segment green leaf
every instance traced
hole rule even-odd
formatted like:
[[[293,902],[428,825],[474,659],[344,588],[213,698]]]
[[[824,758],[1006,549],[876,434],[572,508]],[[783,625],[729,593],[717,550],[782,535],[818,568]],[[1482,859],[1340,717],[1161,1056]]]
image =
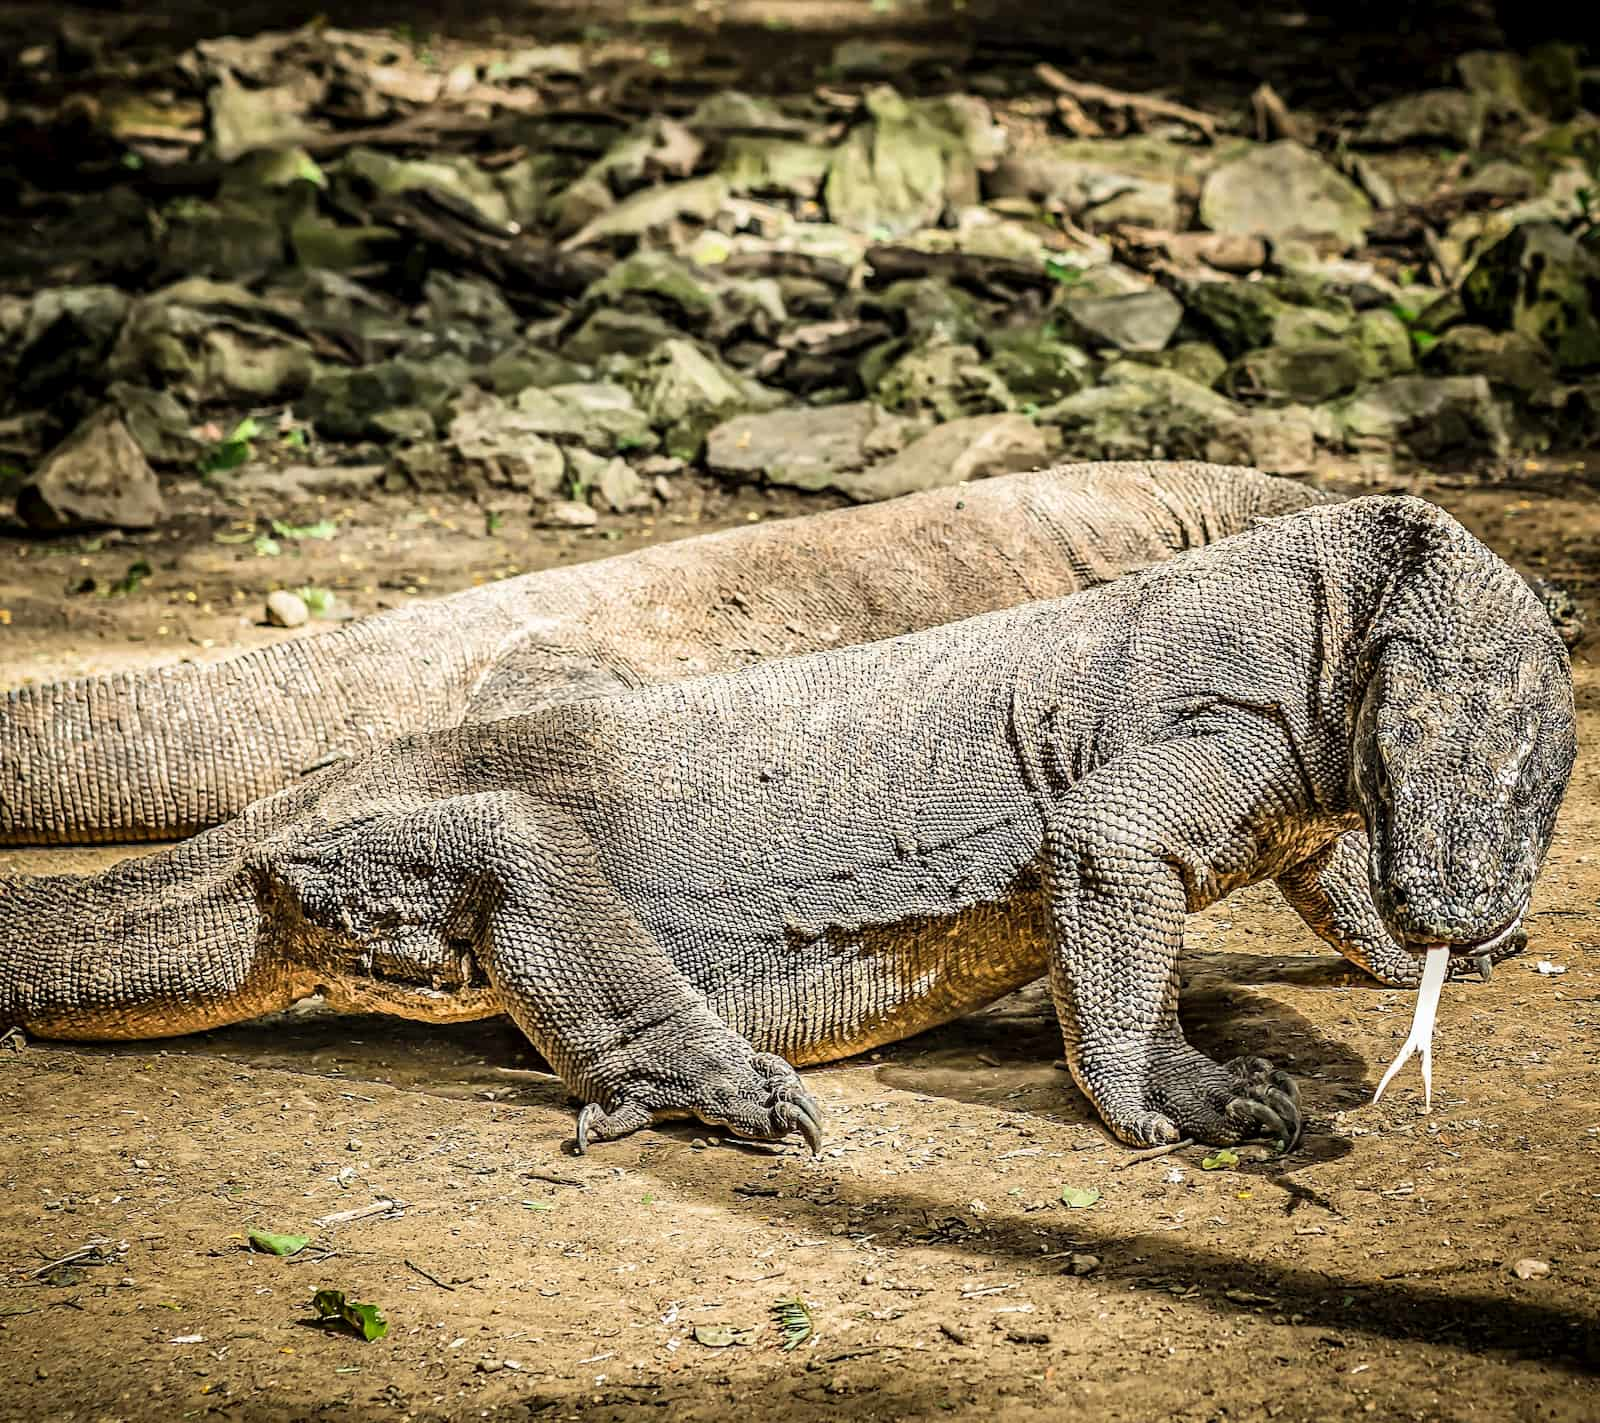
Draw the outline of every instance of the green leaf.
[[[313,1307],[322,1320],[336,1319],[348,1326],[368,1343],[383,1338],[389,1327],[378,1306],[365,1303],[349,1301],[341,1290],[324,1289],[316,1292],[312,1302]]]
[[[1226,1148],[1219,1148],[1217,1152],[1204,1158],[1201,1164],[1203,1170],[1210,1171],[1222,1169],[1237,1165],[1239,1161],[1237,1154]]]
[[[1085,1209],[1095,1204],[1101,1197],[1101,1193],[1096,1187],[1083,1188],[1068,1186],[1062,1188],[1060,1199],[1071,1209]]]
[[[485,526],[487,535],[493,536],[499,533],[504,523],[504,517],[501,513],[491,510],[486,513]]]
[[[813,1316],[803,1300],[797,1296],[787,1300],[780,1300],[773,1305],[771,1311],[779,1331],[782,1349],[786,1352],[792,1351],[814,1335],[815,1330]]]
[[[100,597],[127,596],[136,592],[144,581],[153,576],[153,569],[147,561],[141,558],[129,566],[123,577],[100,592]]]
[[[1410,333],[1412,342],[1419,353],[1424,355],[1438,343],[1439,338],[1436,334],[1420,329],[1413,329]]]
[[[307,181],[323,189],[328,186],[328,181],[322,169],[306,154],[302,152],[297,157],[293,173],[295,179]]]
[[[281,1257],[294,1255],[306,1247],[309,1242],[309,1237],[289,1234],[278,1234],[262,1231],[251,1231],[248,1236],[249,1244],[259,1251]]]
[[[1069,264],[1059,259],[1052,257],[1045,260],[1045,271],[1051,278],[1064,285],[1071,285],[1083,280],[1086,274],[1085,269]]]
[[[554,1211],[554,1203],[541,1200],[525,1200],[521,1203],[527,1210],[542,1212]]]
[[[1418,319],[1419,311],[1402,303],[1397,302],[1390,305],[1390,311],[1409,327]]]
[[[305,604],[311,615],[319,618],[327,616],[336,603],[336,596],[331,590],[316,586],[306,585],[293,590]]]
[[[231,434],[203,459],[200,466],[203,474],[210,474],[232,470],[246,463],[254,454],[251,441],[261,433],[261,427],[253,417],[247,416],[239,422]]]
[[[273,533],[281,538],[294,541],[303,540],[326,540],[335,537],[338,532],[338,525],[331,520],[323,519],[308,525],[294,525],[278,519],[271,519],[270,523]]]
[[[253,548],[257,557],[278,557],[282,551],[281,545],[269,535],[256,535],[253,541]]]

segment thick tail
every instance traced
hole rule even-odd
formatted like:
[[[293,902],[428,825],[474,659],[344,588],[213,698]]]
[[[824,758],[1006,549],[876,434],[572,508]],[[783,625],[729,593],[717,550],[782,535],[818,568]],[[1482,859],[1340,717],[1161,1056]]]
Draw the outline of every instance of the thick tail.
[[[173,849],[122,863],[97,875],[0,879],[0,1027],[19,1026],[34,1036],[80,1039],[146,1038],[198,1031],[280,1009],[315,986],[299,982],[280,950],[270,949],[254,884],[240,852],[240,838],[226,826]]]
[[[492,663],[508,631],[508,620],[492,605],[465,617],[453,598],[368,618],[341,630],[278,644],[218,663],[180,666],[20,689],[0,698],[0,845],[172,839],[220,822],[321,765],[397,737],[458,723],[477,680]]]

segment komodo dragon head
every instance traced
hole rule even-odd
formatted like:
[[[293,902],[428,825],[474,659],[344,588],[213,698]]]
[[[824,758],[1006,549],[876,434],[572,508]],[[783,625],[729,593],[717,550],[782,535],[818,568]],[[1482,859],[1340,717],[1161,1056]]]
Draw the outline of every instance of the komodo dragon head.
[[[1435,507],[1413,499],[1394,499],[1394,517],[1414,529],[1413,556],[1402,559],[1368,631],[1357,667],[1358,706],[1351,757],[1354,794],[1369,834],[1371,887],[1376,905],[1395,939],[1419,955],[1441,945],[1456,955],[1483,955],[1516,931],[1525,913],[1534,879],[1547,851],[1576,752],[1573,689],[1567,654],[1543,606],[1517,574]]]

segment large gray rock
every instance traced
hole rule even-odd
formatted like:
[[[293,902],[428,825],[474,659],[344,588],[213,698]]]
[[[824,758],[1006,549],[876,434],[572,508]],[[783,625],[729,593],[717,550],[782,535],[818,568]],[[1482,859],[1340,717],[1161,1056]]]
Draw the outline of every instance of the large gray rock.
[[[1002,379],[986,364],[976,347],[933,340],[904,354],[884,371],[876,383],[875,395],[884,406],[906,414],[944,420],[1014,408],[1015,400]]]
[[[1456,376],[1444,377],[1404,376],[1368,388],[1331,408],[1346,445],[1357,450],[1400,449],[1424,459],[1442,455],[1479,453],[1504,454],[1509,443],[1501,411],[1494,401],[1488,381],[1483,376]]]
[[[1149,287],[1139,291],[1101,296],[1069,297],[1065,304],[1067,313],[1075,324],[1090,336],[1127,352],[1156,352],[1165,348],[1182,320],[1184,306],[1165,288]]]
[[[834,154],[824,188],[824,199],[831,222],[861,232],[900,235],[935,224],[946,208],[974,205],[979,199],[978,172],[991,165],[1000,148],[992,118],[983,101],[967,96],[909,102],[888,85],[868,90],[864,104],[871,121],[856,128]]]
[[[1219,165],[1205,180],[1200,199],[1200,219],[1210,230],[1251,234],[1271,239],[1330,235],[1347,249],[1360,245],[1372,215],[1372,205],[1360,189],[1312,151],[1288,139],[1258,147],[1240,157]]]
[[[374,422],[376,417],[395,410],[414,408],[427,411],[438,424],[444,422],[451,400],[471,381],[472,369],[458,357],[441,357],[428,361],[397,359],[354,369],[335,369],[319,372],[295,407],[297,414],[311,421],[324,436],[335,439],[357,439],[369,436],[384,437],[388,432]]]
[[[562,491],[567,469],[561,447],[541,436],[537,419],[495,397],[487,396],[463,404],[449,426],[448,443],[468,471],[490,486],[515,490],[542,499],[552,498]]]
[[[1240,408],[1216,392],[1177,373],[1128,360],[1117,363],[1103,372],[1102,383],[1040,410],[1037,419],[1062,431],[1062,456],[1071,459],[1133,459],[1204,458],[1212,441],[1242,415]]]
[[[191,404],[219,403],[250,406],[292,399],[306,389],[316,368],[309,345],[291,310],[232,284],[193,277],[139,299],[131,306],[106,364],[109,378],[172,392]]]
[[[1555,382],[1554,366],[1550,356],[1539,343],[1517,331],[1493,331],[1481,326],[1467,324],[1453,327],[1443,334],[1428,354],[1427,366],[1448,374],[1485,376],[1493,385],[1507,388],[1526,398],[1542,397],[1552,393]]]
[[[662,437],[667,454],[690,461],[700,456],[708,430],[736,413],[773,408],[784,403],[783,396],[738,373],[688,340],[669,340],[633,366],[624,376],[653,427]]]
[[[153,527],[164,515],[164,504],[154,472],[125,426],[117,409],[107,406],[90,416],[46,457],[17,495],[17,513],[30,527],[48,533],[103,526],[143,529]]]
[[[50,288],[33,294],[19,313],[15,331],[5,331],[0,350],[10,347],[16,356],[0,355],[0,371],[11,370],[10,393],[18,404],[44,403],[61,394],[96,384],[101,366],[130,308],[129,298],[115,287],[103,286]]]
[[[1555,223],[1540,222],[1521,225],[1481,254],[1461,284],[1461,298],[1469,321],[1496,329],[1512,329],[1541,344],[1562,370],[1600,366],[1600,259]]]
[[[1224,382],[1225,389],[1234,397],[1255,397],[1301,403],[1318,403],[1354,390],[1365,378],[1365,366],[1358,349],[1338,339],[1324,339],[1287,346],[1272,346],[1245,353],[1232,365]]]
[[[1335,445],[1340,441],[1336,424],[1327,412],[1290,404],[1281,408],[1253,410],[1222,426],[1207,448],[1207,458],[1216,463],[1249,465],[1270,474],[1289,475],[1308,473],[1316,469],[1318,444]]]
[[[831,485],[861,503],[1002,474],[1038,468],[1050,459],[1051,444],[1043,430],[1027,417],[1010,412],[957,419],[938,426],[887,461],[860,473],[839,475]]]
[[[1372,109],[1357,135],[1357,141],[1366,146],[1391,147],[1417,143],[1444,141],[1460,148],[1475,148],[1481,139],[1487,104],[1481,95],[1458,89],[1436,89],[1388,100]]]
[[[846,493],[863,470],[899,452],[917,432],[919,426],[868,401],[815,408],[802,408],[739,416],[713,427],[706,439],[706,464],[714,473],[743,482],[762,482],[810,490],[834,489]]]

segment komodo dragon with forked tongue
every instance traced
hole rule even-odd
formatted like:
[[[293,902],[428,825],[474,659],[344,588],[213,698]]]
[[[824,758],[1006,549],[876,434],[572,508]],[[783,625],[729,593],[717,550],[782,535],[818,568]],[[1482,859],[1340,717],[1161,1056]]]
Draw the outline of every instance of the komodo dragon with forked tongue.
[[[1260,1058],[1217,1064],[1190,1047],[1179,1030],[1177,966],[1185,917],[1241,886],[1271,878],[1314,929],[1359,960],[1376,934],[1413,956],[1468,955],[1510,933],[1524,916],[1575,755],[1573,692],[1566,652],[1529,587],[1443,511],[1411,497],[1376,496],[1287,515],[1107,586],[896,638],[553,707],[526,716],[402,740],[320,774],[182,846],[87,877],[45,877],[0,884],[0,1021],[56,1037],[134,1037],[219,1026],[322,991],[337,1005],[443,1021],[508,1012],[581,1100],[578,1146],[686,1115],[750,1137],[821,1139],[820,1111],[791,1066],[838,1059],[952,1019],[1048,971],[1072,1075],[1118,1138],[1139,1145],[1271,1135],[1292,1146],[1303,1128],[1294,1083]],[[1342,836],[1368,833],[1370,855],[1346,856]]]

